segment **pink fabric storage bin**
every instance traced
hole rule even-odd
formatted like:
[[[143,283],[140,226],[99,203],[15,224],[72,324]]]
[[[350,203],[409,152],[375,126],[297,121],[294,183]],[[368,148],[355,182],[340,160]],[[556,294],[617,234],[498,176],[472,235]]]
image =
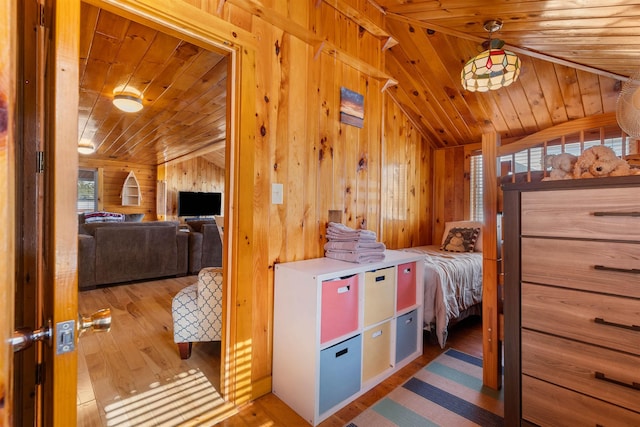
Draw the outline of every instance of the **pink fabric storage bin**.
[[[337,280],[326,281],[322,283],[321,318],[321,343],[324,343],[358,329],[358,275],[348,277]]]
[[[402,264],[398,265],[397,270],[398,277],[397,278],[397,301],[396,310],[398,311],[412,306],[416,304],[416,265],[415,261],[410,263]]]

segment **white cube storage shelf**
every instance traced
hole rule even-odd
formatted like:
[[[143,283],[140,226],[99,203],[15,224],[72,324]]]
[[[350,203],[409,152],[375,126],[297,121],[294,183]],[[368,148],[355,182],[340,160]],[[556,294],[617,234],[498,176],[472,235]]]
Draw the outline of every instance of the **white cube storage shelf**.
[[[422,306],[423,296],[421,255],[408,252],[387,250],[383,261],[365,264],[357,264],[326,258],[321,258],[277,264],[275,270],[273,360],[272,392],[314,426],[367,391],[422,354]]]

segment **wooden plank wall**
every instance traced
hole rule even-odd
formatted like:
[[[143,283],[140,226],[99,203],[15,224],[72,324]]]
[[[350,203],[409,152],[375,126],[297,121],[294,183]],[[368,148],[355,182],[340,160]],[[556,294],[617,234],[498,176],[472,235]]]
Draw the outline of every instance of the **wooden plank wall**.
[[[212,163],[200,157],[191,159],[183,162],[178,162],[167,165],[165,170],[166,190],[167,188],[166,201],[166,220],[178,220],[177,213],[177,199],[178,191],[224,192],[225,188],[225,171],[216,166]]]
[[[434,154],[434,195],[433,208],[434,212],[433,229],[434,243],[439,245],[446,221],[451,221],[469,219],[464,216],[468,211],[468,186],[469,177],[465,170],[465,151],[463,146],[436,150]]]
[[[156,208],[156,180],[157,174],[155,166],[135,164],[126,162],[110,161],[97,161],[88,159],[79,155],[79,168],[99,169],[100,178],[99,178],[102,188],[100,191],[99,209],[104,211],[125,213],[129,214],[134,213],[145,213],[143,221],[154,221],[157,219]],[[140,206],[122,206],[121,193],[124,182],[127,176],[130,171],[133,171],[139,183],[142,197]]]
[[[381,178],[382,196],[380,200],[382,217],[382,239],[388,248],[395,249],[431,244],[433,236],[432,223],[434,208],[432,201],[434,193],[439,191],[434,189],[433,166],[434,155],[428,144],[390,97],[385,97],[385,102],[382,174]]]

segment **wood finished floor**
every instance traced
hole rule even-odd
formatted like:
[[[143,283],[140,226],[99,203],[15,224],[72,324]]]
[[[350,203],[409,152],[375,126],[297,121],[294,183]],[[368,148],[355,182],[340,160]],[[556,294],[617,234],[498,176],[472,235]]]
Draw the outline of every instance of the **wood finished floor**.
[[[78,354],[78,426],[94,427],[111,426],[121,427],[142,425],[138,423],[116,422],[105,414],[105,409],[114,403],[168,384],[174,378],[196,371],[202,374],[215,387],[219,389],[220,375],[220,343],[194,343],[191,359],[180,360],[172,334],[171,299],[182,288],[196,281],[196,276],[185,277],[116,286],[79,292],[79,311],[85,315],[106,307],[112,309],[112,328],[110,333],[86,333],[79,339]],[[298,427],[310,425],[273,394],[269,394],[236,409],[238,413],[217,424],[222,427]],[[402,383],[444,351],[425,335],[423,355],[374,388],[321,423],[320,427],[342,426]],[[461,322],[450,330],[447,346],[482,358],[482,341],[481,320],[475,316]],[[187,414],[171,420],[174,425],[215,425],[202,415],[196,420],[187,421]],[[148,419],[145,425],[171,425],[160,422],[162,417]],[[230,407],[217,405],[214,412],[230,412]]]

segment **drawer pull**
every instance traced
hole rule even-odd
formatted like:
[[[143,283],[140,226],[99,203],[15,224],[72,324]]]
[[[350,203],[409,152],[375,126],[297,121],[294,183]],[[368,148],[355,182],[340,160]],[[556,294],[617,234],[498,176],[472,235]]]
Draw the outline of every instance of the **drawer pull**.
[[[382,335],[384,331],[380,330],[378,331],[373,332],[371,336],[372,338],[373,339],[374,339]]]
[[[404,274],[408,274],[411,273],[411,268],[405,268],[403,271]]]
[[[413,317],[409,317],[409,318],[405,320],[405,324],[409,324],[413,322]]]
[[[594,212],[593,215],[596,216],[619,216],[640,217],[640,212]]]
[[[348,353],[348,348],[345,348],[335,353],[335,357],[337,358],[342,356]]]
[[[627,273],[636,274],[640,274],[640,269],[626,269],[620,268],[610,267],[599,265],[594,265],[594,269],[597,270],[609,271]]]
[[[337,289],[337,293],[340,294],[348,292],[350,290],[350,286],[344,286]]]
[[[629,329],[631,330],[640,332],[640,326],[638,325],[628,325],[617,323],[606,321],[602,318],[595,318],[594,321],[595,323],[603,325],[612,326],[625,329]]]
[[[375,279],[376,282],[379,282],[385,280],[386,276],[382,275],[384,276],[377,276]]]
[[[600,372],[595,371],[595,378],[598,379],[629,388],[636,390],[640,390],[640,383],[634,382],[630,384],[617,380],[611,378],[607,378],[605,374]]]

